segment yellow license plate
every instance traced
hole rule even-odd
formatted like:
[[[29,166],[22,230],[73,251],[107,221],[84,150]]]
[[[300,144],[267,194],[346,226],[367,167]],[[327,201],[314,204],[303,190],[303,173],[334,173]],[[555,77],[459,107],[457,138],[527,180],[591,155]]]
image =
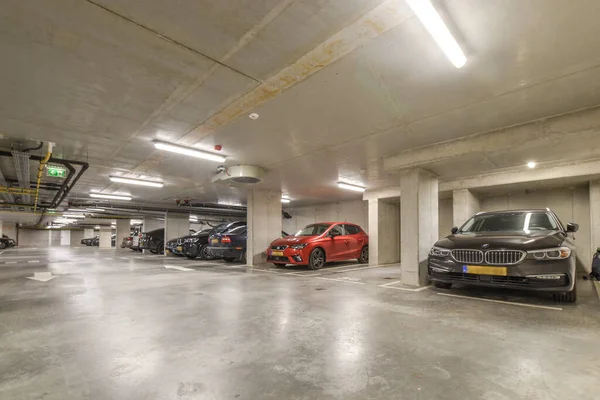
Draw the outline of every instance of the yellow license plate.
[[[277,256],[279,257],[284,255],[284,252],[282,251],[272,251],[271,254],[273,256]]]
[[[463,273],[475,274],[480,275],[505,276],[508,275],[506,267],[487,266],[465,265],[463,267]]]
[[[183,250],[182,246],[177,246],[177,251],[182,252]]]
[[[212,239],[211,242],[213,244],[217,244],[218,243],[218,239]]]

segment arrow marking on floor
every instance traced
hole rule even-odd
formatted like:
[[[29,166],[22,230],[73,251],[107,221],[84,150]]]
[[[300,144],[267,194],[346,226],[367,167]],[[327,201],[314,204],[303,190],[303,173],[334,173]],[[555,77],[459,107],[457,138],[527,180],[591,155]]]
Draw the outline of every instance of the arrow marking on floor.
[[[55,278],[55,276],[52,276],[51,272],[35,272],[33,277],[27,277],[27,279],[36,280],[36,281],[45,282],[49,281]]]

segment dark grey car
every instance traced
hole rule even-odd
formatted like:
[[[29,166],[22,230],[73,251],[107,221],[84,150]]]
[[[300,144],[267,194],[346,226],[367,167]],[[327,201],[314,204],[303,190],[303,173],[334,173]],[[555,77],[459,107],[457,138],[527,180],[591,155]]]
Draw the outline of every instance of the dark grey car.
[[[577,297],[575,279],[576,261],[575,246],[567,233],[578,231],[578,224],[570,223],[564,227],[554,212],[547,210],[519,210],[479,213],[472,217],[460,228],[453,228],[451,235],[437,242],[431,250],[428,259],[428,268],[429,278],[437,288],[450,288],[453,283],[534,290],[552,292],[558,300],[566,302],[575,302]]]

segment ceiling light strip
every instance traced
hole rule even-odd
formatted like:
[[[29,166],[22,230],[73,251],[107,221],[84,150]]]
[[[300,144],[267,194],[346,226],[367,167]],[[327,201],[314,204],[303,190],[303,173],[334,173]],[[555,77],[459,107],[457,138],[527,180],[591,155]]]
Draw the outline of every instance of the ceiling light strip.
[[[105,199],[112,200],[121,200],[128,201],[132,200],[130,196],[116,195],[107,194],[93,193],[89,193],[90,197],[95,198]]]
[[[161,182],[152,181],[130,178],[123,177],[117,176],[109,176],[109,179],[113,182],[138,185],[161,188],[165,185]]]
[[[176,153],[204,159],[219,162],[223,162],[227,159],[222,156],[204,151],[188,147],[173,144],[159,141],[154,141],[154,146],[158,149]]]
[[[343,189],[359,192],[363,192],[367,189],[366,188],[361,186],[348,183],[344,182],[338,182],[338,187],[342,188]]]

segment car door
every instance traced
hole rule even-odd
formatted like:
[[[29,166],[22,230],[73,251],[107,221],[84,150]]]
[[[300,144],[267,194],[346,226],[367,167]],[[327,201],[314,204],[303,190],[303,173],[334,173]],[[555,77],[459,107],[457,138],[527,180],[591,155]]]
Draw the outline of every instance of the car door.
[[[347,251],[344,257],[348,259],[358,258],[361,250],[364,243],[364,239],[358,226],[351,224],[345,224],[344,226],[346,234]]]
[[[329,246],[330,250],[327,254],[327,260],[336,260],[343,259],[344,255],[347,251],[347,241],[344,228],[342,224],[337,224],[330,229],[329,234],[333,231],[338,231],[339,235],[329,238],[330,242]]]

